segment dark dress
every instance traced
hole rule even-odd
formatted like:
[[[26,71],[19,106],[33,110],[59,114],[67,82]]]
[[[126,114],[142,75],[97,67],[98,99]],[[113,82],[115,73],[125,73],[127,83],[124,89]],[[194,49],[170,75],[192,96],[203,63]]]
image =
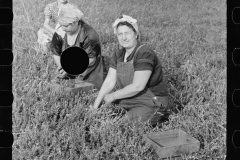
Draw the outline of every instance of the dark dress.
[[[117,85],[116,90],[121,89],[125,87],[133,82],[134,74],[135,71],[150,70],[152,71],[152,74],[144,90],[143,90],[136,95],[132,97],[121,99],[116,102],[118,104],[123,108],[127,110],[127,119],[131,121],[139,121],[144,122],[148,121],[152,126],[156,125],[159,121],[161,117],[168,109],[168,97],[167,84],[163,81],[163,77],[162,68],[161,64],[155,53],[149,47],[138,42],[137,46],[135,48],[132,52],[127,59],[127,62],[122,61],[125,54],[125,49],[119,51],[117,54],[113,55],[110,67],[116,69],[117,75]]]
[[[84,22],[79,22],[81,23],[80,27],[81,27],[80,31],[77,36],[76,40],[73,46],[75,46],[83,48],[87,53],[90,59],[91,58],[96,57],[96,61],[92,65],[87,68],[86,73],[84,76],[79,79],[88,82],[93,83],[97,89],[100,89],[104,80],[106,76],[106,68],[104,62],[103,56],[101,54],[101,49],[99,36],[95,30],[90,26]],[[67,37],[66,33],[65,36],[62,40],[61,36],[56,33],[54,33],[51,45],[51,50],[54,55],[61,56],[62,51],[63,51],[69,47],[70,47],[67,43]]]

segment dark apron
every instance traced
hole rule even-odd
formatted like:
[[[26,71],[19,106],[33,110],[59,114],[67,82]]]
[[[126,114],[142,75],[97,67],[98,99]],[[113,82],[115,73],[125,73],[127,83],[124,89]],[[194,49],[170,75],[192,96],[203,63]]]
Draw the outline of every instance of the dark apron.
[[[148,120],[152,119],[150,123],[152,124],[157,123],[157,122],[160,117],[158,115],[157,118],[155,113],[162,110],[162,111],[166,110],[166,105],[168,104],[163,105],[152,92],[147,86],[146,86],[143,91],[132,97],[123,99],[118,101],[118,104],[123,108],[127,110],[127,116],[130,121],[135,121],[140,119],[141,122],[144,122]],[[125,87],[133,82],[134,72],[134,70],[133,61],[137,54],[141,46],[139,46],[135,53],[135,54],[132,60],[128,62],[120,62],[120,59],[118,59],[117,64],[117,89],[121,89]],[[155,117],[154,119],[152,118]]]

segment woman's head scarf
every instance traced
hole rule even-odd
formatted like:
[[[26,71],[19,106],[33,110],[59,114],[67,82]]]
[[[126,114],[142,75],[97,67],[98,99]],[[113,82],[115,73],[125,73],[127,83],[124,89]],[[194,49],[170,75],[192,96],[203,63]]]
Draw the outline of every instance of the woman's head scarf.
[[[131,24],[133,26],[137,33],[137,35],[139,31],[138,30],[137,20],[131,17],[126,15],[122,15],[120,18],[116,19],[112,26],[114,30],[114,34],[117,34],[117,25],[121,22],[127,22]]]
[[[65,24],[69,24],[74,22],[77,21],[81,20],[83,17],[83,13],[77,8],[78,7],[70,4],[66,4],[64,5],[63,5],[60,11],[58,19],[59,23]]]

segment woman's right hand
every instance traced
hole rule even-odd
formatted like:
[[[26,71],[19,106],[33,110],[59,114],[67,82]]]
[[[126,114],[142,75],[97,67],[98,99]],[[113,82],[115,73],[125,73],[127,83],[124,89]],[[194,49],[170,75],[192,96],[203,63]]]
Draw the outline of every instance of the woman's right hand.
[[[92,108],[95,109],[99,108],[103,99],[104,99],[104,96],[110,93],[114,87],[116,83],[116,69],[114,69],[110,67],[108,71],[108,74],[102,85],[97,97],[95,100],[94,104]]]
[[[89,106],[89,111],[92,111],[93,112],[97,110],[98,108],[98,106],[92,105]]]
[[[95,101],[93,107],[92,105],[92,109],[96,109],[95,110],[99,108],[99,103],[98,105],[97,101]]]

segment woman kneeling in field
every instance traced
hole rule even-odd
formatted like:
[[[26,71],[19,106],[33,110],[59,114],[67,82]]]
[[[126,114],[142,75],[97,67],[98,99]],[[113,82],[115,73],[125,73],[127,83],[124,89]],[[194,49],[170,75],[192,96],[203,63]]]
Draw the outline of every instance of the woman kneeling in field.
[[[118,41],[122,49],[113,55],[112,58],[107,76],[102,86],[96,99],[94,104],[93,109],[97,109],[103,99],[107,103],[113,102],[117,100],[119,105],[128,111],[126,115],[128,120],[136,122],[137,121],[144,122],[148,121],[152,125],[156,125],[162,114],[161,113],[165,112],[168,108],[168,99],[167,84],[163,80],[163,76],[162,67],[160,62],[157,56],[151,48],[146,45],[142,45],[138,40],[139,33],[138,29],[137,20],[129,16],[124,15],[116,20],[113,25],[114,32],[117,36]],[[111,92],[114,88],[115,92]]]
[[[46,6],[44,11],[45,19],[43,26],[43,28],[40,28],[38,32],[38,42],[43,50],[44,54],[46,54],[49,50],[50,43],[52,39],[53,34],[56,32],[63,37],[65,33],[62,29],[58,22],[58,18],[61,7],[68,3],[68,0],[58,0],[54,2],[49,4]],[[56,23],[55,29],[54,29],[50,26],[50,22],[53,22],[55,25]]]
[[[105,67],[102,55],[101,54],[101,49],[99,36],[95,30],[90,26],[83,21],[83,13],[75,6],[69,4],[65,4],[62,8],[59,15],[59,23],[63,29],[66,33],[63,39],[56,32],[53,36],[51,47],[55,62],[57,65],[60,73],[55,80],[75,78],[68,74],[62,69],[60,61],[60,57],[63,51],[69,47],[80,47],[85,50],[88,55],[89,59],[89,65],[85,72],[78,76],[79,80],[88,82],[93,84],[97,89],[101,88],[104,78],[104,73]],[[81,59],[79,59],[79,63],[81,63]]]

